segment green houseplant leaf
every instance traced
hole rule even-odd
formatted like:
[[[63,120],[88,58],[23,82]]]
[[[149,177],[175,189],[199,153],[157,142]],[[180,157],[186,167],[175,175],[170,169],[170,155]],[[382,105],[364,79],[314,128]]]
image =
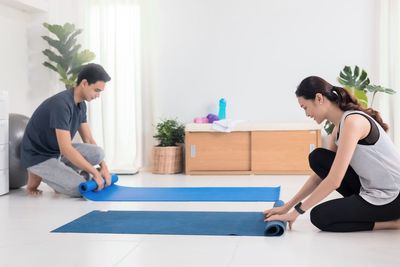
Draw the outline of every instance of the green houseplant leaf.
[[[363,108],[368,108],[368,98],[366,92],[363,90],[355,90],[354,89],[353,94],[357,99],[360,104]]]
[[[369,85],[370,81],[367,72],[356,65],[353,71],[350,66],[345,66],[339,75],[338,79],[339,83],[343,85],[345,89],[349,90],[349,93],[355,96],[358,100],[362,107],[367,108],[368,106],[368,100],[366,87]]]
[[[340,73],[338,79],[339,83],[343,85],[345,88],[353,90],[365,90],[366,86],[370,83],[367,72],[365,70],[361,69],[361,74],[360,72],[360,68],[356,65],[353,71],[350,66],[345,66],[341,72]]]
[[[367,72],[363,69],[356,65],[353,70],[350,66],[346,66],[339,72],[338,82],[351,94],[355,96],[362,107],[367,108],[368,106],[368,99],[366,87],[369,85],[370,81]],[[331,121],[326,121],[324,126],[324,130],[325,130],[327,134],[331,134],[335,125]]]
[[[327,134],[331,134],[335,126],[333,123],[327,120],[326,120],[324,125],[324,129]]]
[[[185,134],[184,129],[184,125],[180,123],[175,119],[164,119],[156,125],[156,135],[152,136],[155,138],[159,141],[159,146],[163,147],[170,146],[176,146],[176,144],[180,143],[184,143],[184,136]]]
[[[339,72],[338,82],[351,94],[355,96],[362,107],[367,108],[368,106],[368,99],[366,87],[369,85],[370,81],[367,72],[363,69],[356,65],[353,70],[350,66],[346,66]],[[327,134],[331,134],[335,125],[331,121],[326,121],[324,126],[324,130],[325,130]]]
[[[82,29],[76,29],[74,24],[66,23],[63,25],[43,23],[43,26],[49,30],[49,32],[55,36],[55,38],[48,36],[41,36],[48,43],[51,48],[42,51],[44,55],[49,59],[43,63],[44,66],[58,73],[60,80],[64,83],[67,88],[73,88],[76,84],[77,76],[83,64],[85,64],[91,61],[95,58],[95,54],[87,49],[80,51],[81,45],[77,43],[77,36],[82,33]]]
[[[369,85],[366,87],[368,91],[372,93],[371,107],[372,107],[375,97],[376,93],[380,92],[384,93],[391,94],[391,95],[396,93],[396,91],[392,89],[388,88],[378,85]]]
[[[370,85],[370,80],[366,71],[357,66],[355,66],[353,70],[350,66],[345,66],[341,71],[338,78],[339,83],[342,84],[345,89],[356,97],[358,101],[363,108],[368,108],[368,106],[372,107],[375,96],[377,92],[381,92],[389,94],[393,94],[397,92],[392,89],[383,87],[379,85]],[[327,134],[331,134],[333,130],[334,126],[332,122],[326,120],[324,128]],[[372,99],[370,103],[368,103],[368,99],[367,92],[372,93]]]

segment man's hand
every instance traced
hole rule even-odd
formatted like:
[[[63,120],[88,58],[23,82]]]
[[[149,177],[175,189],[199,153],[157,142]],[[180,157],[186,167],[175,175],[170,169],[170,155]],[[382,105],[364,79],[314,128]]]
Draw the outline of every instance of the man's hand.
[[[105,186],[107,187],[111,185],[111,175],[108,169],[108,167],[105,161],[102,161],[100,164],[100,173],[103,178],[104,176],[105,182],[106,180],[106,184]]]
[[[92,174],[95,176],[93,176],[93,180],[96,182],[97,186],[96,192],[97,191],[99,191],[103,189],[104,187],[104,180],[101,174],[96,169],[96,172]]]

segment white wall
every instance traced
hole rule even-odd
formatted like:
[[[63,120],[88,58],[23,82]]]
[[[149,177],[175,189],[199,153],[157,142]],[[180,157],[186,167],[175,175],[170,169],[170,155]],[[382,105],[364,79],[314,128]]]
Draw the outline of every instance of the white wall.
[[[69,22],[76,23],[78,27],[82,26],[84,19],[84,10],[78,8],[78,0],[69,1],[61,0],[0,0],[0,31],[3,37],[0,43],[0,77],[1,81],[0,88],[9,92],[9,97],[12,104],[10,106],[10,112],[24,114],[30,116],[40,103],[51,95],[63,89],[62,83],[58,81],[58,76],[53,72],[41,65],[46,59],[42,52],[49,45],[40,37],[48,34],[47,30],[42,26],[43,22],[56,23],[62,23]]]
[[[52,24],[60,24],[71,23],[75,24],[79,28],[83,28],[85,23],[85,17],[84,17],[86,13],[85,8],[85,1],[77,0],[49,0],[49,22]],[[82,36],[81,34],[78,38]]]
[[[374,0],[334,0],[328,1],[304,0],[138,0],[142,3],[143,61],[144,137],[145,165],[149,165],[153,131],[153,126],[158,118],[175,117],[186,123],[195,117],[218,112],[218,99],[224,97],[228,100],[227,116],[234,119],[259,120],[273,122],[300,122],[308,120],[298,106],[294,94],[295,89],[302,79],[310,75],[319,75],[336,84],[336,77],[344,65],[359,65],[366,69],[373,81],[377,71],[376,49],[377,23],[376,4]],[[45,44],[40,37],[44,32],[41,22],[60,23],[71,22],[83,28],[85,11],[82,5],[84,1],[74,0],[36,0],[40,9],[48,4],[47,14],[30,14],[3,6],[1,2],[14,0],[0,0],[0,31],[4,37],[0,43],[0,61],[1,88],[7,88],[13,100],[12,111],[29,115],[39,103],[59,89],[56,75],[40,65],[44,58],[41,54]],[[26,5],[27,0],[18,0]],[[29,34],[23,35],[27,28]]]
[[[48,0],[0,0],[0,4],[8,6],[21,11],[25,13],[39,13],[47,10],[48,6]]]
[[[203,116],[210,112],[218,113],[218,99],[224,96],[227,100],[227,116],[234,119],[257,120],[273,122],[295,122],[308,120],[298,106],[293,92],[302,79],[310,75],[319,75],[336,84],[336,78],[345,64],[363,66],[372,77],[376,72],[376,17],[374,0],[337,0],[333,1],[307,0],[299,1],[287,0],[151,0],[152,4],[146,4],[148,18],[144,29],[152,32],[146,36],[147,45],[151,47],[149,58],[151,67],[146,74],[152,78],[151,87],[143,90],[153,90],[155,117],[177,117],[185,122],[191,121],[194,117]]]
[[[38,19],[42,17],[46,17],[47,6],[45,1],[41,0],[32,1],[0,0],[0,31],[3,37],[0,43],[0,70],[1,88],[8,91],[11,104],[9,112],[18,113],[30,116],[35,108],[49,95],[49,85],[43,81],[48,78],[48,74],[41,65],[43,59],[40,48],[37,44],[42,33],[38,28]]]

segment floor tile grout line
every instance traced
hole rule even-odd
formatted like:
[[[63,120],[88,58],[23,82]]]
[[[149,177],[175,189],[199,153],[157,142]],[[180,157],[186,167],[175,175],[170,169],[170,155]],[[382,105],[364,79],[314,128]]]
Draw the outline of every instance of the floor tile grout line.
[[[236,253],[238,250],[240,244],[240,240],[237,240],[235,247],[233,250],[232,256],[230,258],[228,262],[228,263],[227,267],[230,267],[232,263],[234,258],[235,258]]]
[[[131,250],[118,261],[117,262],[113,267],[116,267],[123,262],[124,258],[125,259],[134,251],[140,246],[143,241],[143,239],[141,239]]]

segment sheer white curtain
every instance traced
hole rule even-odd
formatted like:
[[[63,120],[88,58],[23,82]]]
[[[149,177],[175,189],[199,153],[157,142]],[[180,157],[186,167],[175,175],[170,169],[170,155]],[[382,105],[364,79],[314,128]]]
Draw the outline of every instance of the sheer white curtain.
[[[85,32],[87,38],[88,48],[96,54],[95,62],[101,64],[111,76],[111,81],[106,84],[106,89],[97,100],[91,102],[89,106],[88,119],[96,142],[104,148],[107,162],[111,171],[118,173],[135,173],[142,164],[142,147],[141,94],[140,71],[140,8],[138,2],[134,0],[89,0],[87,10],[87,26]]]
[[[391,88],[398,92],[394,95],[378,94],[376,108],[381,112],[385,120],[389,123],[390,129],[390,134],[396,146],[400,148],[400,1],[396,0],[381,0],[379,3],[379,54],[379,84],[386,87]]]

